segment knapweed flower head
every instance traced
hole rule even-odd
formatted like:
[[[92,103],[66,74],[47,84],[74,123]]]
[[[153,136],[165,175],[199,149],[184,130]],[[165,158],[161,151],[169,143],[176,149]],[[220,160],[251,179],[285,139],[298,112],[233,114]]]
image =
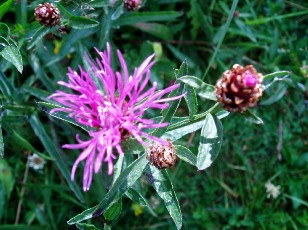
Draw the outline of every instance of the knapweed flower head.
[[[43,25],[52,27],[53,26],[59,25],[61,22],[60,16],[60,12],[58,8],[52,3],[42,3],[44,4],[39,4],[35,9],[35,14],[34,12],[35,19],[41,23]]]
[[[218,101],[222,104],[223,108],[231,112],[242,112],[246,111],[250,107],[254,107],[259,99],[262,95],[263,91],[262,83],[263,79],[263,75],[257,72],[255,68],[251,65],[246,66],[244,67],[238,64],[234,64],[231,70],[224,71],[222,76],[217,82],[215,88],[215,93]]]
[[[83,150],[75,162],[72,169],[71,179],[73,180],[78,165],[81,161],[85,161],[83,180],[83,186],[85,191],[89,190],[92,180],[93,172],[98,173],[104,161],[108,164],[108,173],[112,175],[113,169],[113,161],[116,157],[116,152],[121,155],[124,154],[120,144],[131,136],[143,145],[147,146],[150,144],[147,140],[155,142],[164,145],[168,145],[168,142],[157,137],[151,135],[144,131],[146,129],[153,129],[167,126],[169,123],[162,123],[156,124],[152,119],[142,118],[147,109],[165,109],[170,105],[166,102],[179,99],[184,95],[162,99],[162,97],[172,91],[178,88],[179,84],[173,85],[165,89],[156,91],[157,84],[155,83],[149,88],[150,70],[154,63],[153,59],[154,55],[150,56],[130,75],[125,61],[120,51],[117,52],[122,71],[113,71],[111,63],[111,52],[109,44],[107,44],[107,50],[103,52],[96,50],[100,57],[96,59],[95,63],[91,61],[89,57],[86,57],[92,69],[86,72],[81,66],[78,73],[70,68],[68,74],[69,82],[58,81],[59,84],[71,89],[72,93],[57,91],[49,97],[66,107],[53,109],[51,113],[58,111],[66,112],[69,116],[74,118],[80,124],[91,127],[93,130],[89,131],[89,140],[80,140],[78,133],[76,137],[78,144],[67,144],[62,147],[72,149],[81,149]],[[102,89],[97,85],[102,85]]]
[[[32,153],[34,154],[28,156],[28,163],[29,167],[33,168],[35,170],[39,170],[43,169],[46,162],[44,159],[35,153]]]
[[[136,10],[140,8],[142,3],[142,0],[123,0],[123,6],[126,10],[131,11],[132,11]]]
[[[167,145],[162,145],[158,143],[151,144],[146,150],[147,156],[148,161],[154,166],[159,169],[163,169],[170,168],[175,164],[177,159],[176,152],[174,146],[171,141],[167,141],[170,143]]]

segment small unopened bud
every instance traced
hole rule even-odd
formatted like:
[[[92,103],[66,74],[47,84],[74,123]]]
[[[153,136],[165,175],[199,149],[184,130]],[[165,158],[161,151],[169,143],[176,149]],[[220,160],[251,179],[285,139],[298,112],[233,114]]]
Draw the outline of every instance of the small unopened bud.
[[[170,168],[176,163],[176,151],[173,144],[169,141],[168,140],[169,144],[167,146],[161,145],[156,143],[149,146],[147,150],[146,149],[147,157],[147,158],[152,165],[159,169],[163,169]]]
[[[142,4],[142,0],[123,0],[123,6],[126,10],[131,11],[138,10],[136,9],[140,8],[141,4]]]
[[[60,16],[60,12],[58,8],[52,3],[46,3],[42,4],[39,4],[35,9],[35,14],[34,12],[35,19],[41,23],[43,25],[52,27],[53,26],[59,25],[61,21]]]
[[[244,67],[238,64],[234,64],[232,69],[224,72],[222,77],[217,81],[215,88],[215,92],[217,99],[222,105],[224,109],[233,112],[237,111],[242,112],[246,111],[250,107],[255,106],[257,102],[262,95],[263,91],[262,83],[263,79],[263,75],[257,72],[255,68],[251,65],[246,66]]]

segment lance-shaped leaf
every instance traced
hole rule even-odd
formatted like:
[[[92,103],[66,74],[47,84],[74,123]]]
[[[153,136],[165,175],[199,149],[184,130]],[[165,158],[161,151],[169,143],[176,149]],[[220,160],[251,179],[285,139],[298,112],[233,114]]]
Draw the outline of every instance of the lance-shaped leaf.
[[[14,97],[15,94],[16,96],[16,89],[14,87],[2,71],[0,69],[0,90],[4,97],[8,99],[10,98],[10,99]]]
[[[13,64],[21,74],[23,70],[23,66],[22,57],[18,49],[14,44],[9,44],[11,45],[6,46],[0,53],[1,56],[5,59]]]
[[[35,114],[30,117],[29,121],[35,134],[39,138],[46,150],[50,155],[51,157],[55,159],[55,162],[62,175],[65,179],[69,186],[76,196],[81,202],[84,202],[84,198],[77,184],[73,181],[71,181],[70,173],[63,159],[58,152],[56,147],[44,128],[37,115],[36,116]]]
[[[288,71],[279,71],[275,72],[268,74],[264,76],[264,80],[267,80],[272,79],[278,77],[282,77],[290,74],[292,72]]]
[[[99,24],[98,20],[97,22],[96,20],[81,16],[73,16],[69,18],[70,22],[70,25],[75,29],[86,29],[98,26]]]
[[[120,216],[122,209],[122,199],[120,198],[117,202],[113,203],[103,214],[106,220],[110,221],[115,220]]]
[[[212,85],[204,83],[203,81],[198,78],[194,76],[184,76],[178,79],[178,80],[194,88],[199,96],[205,99],[216,101],[217,99],[214,93],[215,87]]]
[[[77,120],[73,119],[75,118],[69,117],[67,113],[61,111],[57,111],[53,113],[50,113],[51,110],[55,108],[60,108],[60,106],[51,103],[43,102],[39,102],[37,103],[41,110],[42,110],[47,113],[51,116],[56,118],[67,122],[77,126],[83,129],[88,132],[89,131],[91,130],[91,127],[86,126],[81,124],[75,121]]]
[[[144,154],[137,159],[124,170],[120,175],[109,191],[103,199],[99,204],[93,207],[88,209],[81,213],[70,219],[67,223],[71,225],[100,215],[112,205],[118,201],[127,190],[133,186],[136,181],[142,174],[148,162],[146,159],[146,154]]]
[[[183,146],[177,145],[173,146],[175,147],[177,157],[178,157],[182,160],[194,166],[197,166],[197,157],[187,148]]]
[[[195,90],[194,88],[187,85],[185,85],[184,90],[184,91],[188,93],[184,96],[184,97],[188,107],[189,113],[189,117],[191,120],[196,113],[197,113],[198,107],[198,103]]]
[[[9,0],[5,2],[0,5],[0,20],[1,20],[4,14],[11,8],[14,3],[14,0]]]
[[[51,31],[50,27],[42,26],[40,27],[39,28],[30,39],[27,47],[28,51],[29,50],[33,48],[45,35]]]
[[[165,133],[161,138],[166,140],[169,139],[172,141],[175,141],[179,139],[185,135],[189,133],[191,133],[199,129],[203,126],[204,122],[204,120],[196,120],[198,121],[193,121],[184,126],[179,127]],[[182,122],[177,122],[180,123],[184,123]],[[188,118],[187,120],[189,120]]]
[[[150,181],[154,182],[152,184],[157,193],[163,200],[167,209],[175,224],[177,228],[177,229],[181,229],[182,225],[182,216],[179,204],[169,176],[167,170],[159,170],[153,166],[149,165],[148,165],[146,170],[147,172],[146,176],[151,177]]]
[[[83,230],[99,230],[99,228],[97,228],[93,225],[91,224],[81,223],[77,223],[76,226],[78,229]]]
[[[115,26],[131,25],[142,22],[157,21],[165,21],[172,20],[182,15],[181,13],[174,11],[161,11],[157,12],[135,12],[128,15],[123,16],[119,18],[119,19],[115,21]]]
[[[137,203],[143,207],[152,215],[156,217],[158,216],[156,214],[147,201],[139,192],[132,188],[130,188],[125,194],[128,198]]]
[[[162,113],[163,113],[163,117],[161,121],[161,123],[170,122],[176,111],[180,103],[180,100],[175,100],[170,103],[168,108],[163,110]],[[188,66],[186,61],[184,61],[181,66],[180,69],[176,70],[175,73],[176,78],[180,77],[187,74],[188,70]],[[179,96],[179,95],[183,94],[184,88],[184,84],[181,84],[179,88],[175,91],[174,91],[169,94],[169,97]],[[160,136],[164,134],[166,132],[167,128],[168,127],[163,127],[161,128],[157,128],[153,133],[154,136]]]
[[[201,138],[198,151],[197,162],[197,166],[199,170],[203,170],[209,167],[212,163],[219,153],[221,147],[223,136],[223,127],[220,120],[214,115],[208,114],[206,117],[204,125],[202,128],[201,133]]]
[[[260,104],[263,105],[270,105],[278,101],[284,96],[286,92],[288,87],[283,83],[279,84],[278,83],[277,87],[273,87],[270,92],[270,97],[265,100],[263,99]]]
[[[250,110],[248,110],[246,111],[240,115],[242,115],[246,118],[244,119],[249,122],[254,124],[263,125],[264,123],[262,119],[255,114]]]
[[[3,140],[2,127],[1,128],[2,124],[2,116],[0,116],[0,155],[3,159],[4,153],[4,144]]]

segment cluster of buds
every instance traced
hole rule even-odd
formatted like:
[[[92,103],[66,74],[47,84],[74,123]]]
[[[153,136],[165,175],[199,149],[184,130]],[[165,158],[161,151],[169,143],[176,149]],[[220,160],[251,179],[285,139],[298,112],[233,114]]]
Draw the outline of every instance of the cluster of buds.
[[[142,0],[123,0],[123,6],[126,10],[131,11],[138,10],[136,9],[140,8],[141,4],[142,4]]]
[[[163,169],[170,168],[176,163],[176,151],[173,144],[169,140],[168,142],[169,144],[165,146],[160,144],[154,143],[156,144],[151,144],[146,151],[148,161],[154,166],[159,169]]]
[[[215,93],[218,100],[222,105],[225,110],[232,112],[242,112],[246,111],[250,107],[254,107],[259,99],[262,95],[263,91],[262,83],[263,79],[263,75],[257,72],[255,68],[251,65],[246,66],[244,67],[238,64],[234,64],[231,70],[224,71],[222,78],[217,81],[215,88]]]
[[[45,3],[43,4],[39,4],[35,9],[35,14],[34,12],[35,19],[41,23],[43,25],[52,27],[53,26],[59,25],[61,21],[60,16],[60,12],[59,10],[54,4],[50,3]]]

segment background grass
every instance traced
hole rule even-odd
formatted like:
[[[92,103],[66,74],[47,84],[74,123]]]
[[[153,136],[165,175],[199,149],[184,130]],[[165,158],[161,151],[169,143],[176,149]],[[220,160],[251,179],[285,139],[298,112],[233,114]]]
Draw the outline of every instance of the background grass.
[[[99,7],[92,10],[86,7],[89,1],[62,1],[64,8],[76,16],[81,15],[94,18],[100,22],[99,30],[73,30],[67,35],[54,31],[52,36],[42,38],[32,49],[28,49],[29,40],[40,26],[34,20],[33,11],[40,1],[18,1],[0,20],[10,26],[12,39],[18,43],[23,59],[24,70],[22,75],[9,63],[1,59],[2,72],[15,91],[15,97],[10,99],[2,93],[2,124],[6,156],[0,160],[1,173],[0,180],[2,184],[0,205],[1,229],[76,229],[65,224],[69,218],[94,205],[102,199],[110,178],[103,173],[94,177],[94,184],[90,192],[84,194],[86,203],[82,204],[71,191],[54,161],[49,160],[41,173],[26,167],[28,152],[14,133],[15,131],[39,151],[47,156],[48,151],[35,135],[28,120],[36,112],[65,164],[70,168],[78,152],[60,150],[60,146],[66,143],[75,143],[74,136],[81,130],[73,126],[47,116],[35,103],[58,88],[56,81],[65,79],[67,65],[75,68],[83,62],[83,51],[93,52],[92,47],[104,48],[106,40],[123,52],[131,70],[149,54],[156,52],[157,63],[153,68],[151,81],[157,81],[160,88],[167,85],[174,80],[173,69],[178,68],[184,59],[188,60],[190,74],[204,79],[208,83],[214,84],[223,71],[235,64],[253,64],[260,72],[265,74],[280,70],[292,71],[291,80],[275,86],[263,96],[260,106],[254,110],[264,120],[264,125],[253,125],[237,114],[233,114],[223,120],[224,130],[224,140],[220,155],[208,170],[200,172],[184,162],[180,162],[169,172],[183,213],[183,229],[308,229],[308,132],[307,99],[304,94],[308,87],[307,75],[308,7],[306,1],[239,1],[228,28],[224,27],[230,14],[231,6],[238,1],[162,0],[155,2],[145,0],[139,12],[154,12],[173,11],[180,12],[181,16],[171,20],[108,27],[106,9]],[[162,202],[151,187],[144,175],[138,183],[158,217],[153,217],[143,208],[127,198],[123,198],[122,213],[111,225],[116,229],[176,229]],[[193,153],[197,153],[200,131],[179,140],[177,144],[187,145]],[[269,180],[281,187],[281,194],[277,199],[267,198],[265,183]],[[208,102],[199,100],[199,111],[205,111],[209,106]],[[23,203],[17,226],[13,225],[16,221],[18,203]],[[100,217],[92,220],[97,227],[103,225],[104,220]],[[181,107],[178,114],[187,115],[186,108]],[[81,188],[81,168],[76,183]],[[266,105],[269,100],[276,103]],[[158,115],[153,112],[148,116]]]

